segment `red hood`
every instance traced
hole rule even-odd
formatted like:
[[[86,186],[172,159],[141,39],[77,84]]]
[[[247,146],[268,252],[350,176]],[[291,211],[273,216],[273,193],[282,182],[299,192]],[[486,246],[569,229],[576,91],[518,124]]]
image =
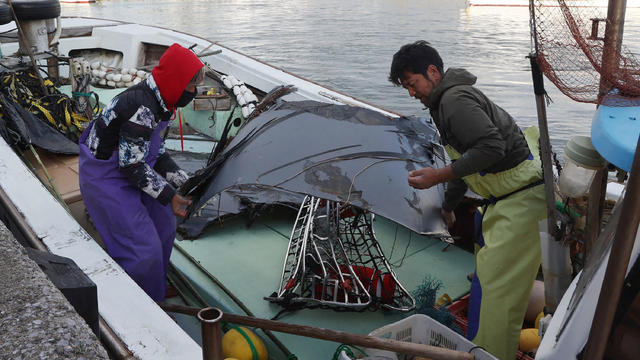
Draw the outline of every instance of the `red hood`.
[[[174,43],[165,52],[160,59],[159,64],[153,68],[152,74],[167,108],[172,110],[186,87],[198,70],[204,66],[198,57],[190,50]]]

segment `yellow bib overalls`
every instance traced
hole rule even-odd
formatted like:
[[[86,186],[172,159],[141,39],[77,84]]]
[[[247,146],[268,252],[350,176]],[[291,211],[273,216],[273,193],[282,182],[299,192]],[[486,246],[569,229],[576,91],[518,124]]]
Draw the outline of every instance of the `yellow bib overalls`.
[[[476,272],[472,283],[469,310],[469,325],[467,337],[474,342],[502,360],[514,360],[518,346],[520,333],[533,283],[536,277],[541,261],[539,227],[545,224],[546,212],[544,184],[535,185],[543,178],[538,146],[539,132],[537,127],[530,127],[523,131],[531,152],[531,156],[513,168],[496,173],[475,173],[463,178],[470,189],[487,200],[489,204],[478,218],[477,225],[481,224],[476,247]],[[459,159],[460,154],[448,144],[446,148],[451,160]]]

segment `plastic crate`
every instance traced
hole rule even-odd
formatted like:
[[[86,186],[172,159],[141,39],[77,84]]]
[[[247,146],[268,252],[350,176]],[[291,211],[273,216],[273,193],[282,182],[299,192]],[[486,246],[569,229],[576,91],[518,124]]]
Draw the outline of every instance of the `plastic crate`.
[[[368,335],[377,337],[422,344],[441,347],[464,352],[471,352],[477,360],[493,360],[498,359],[480,348],[476,348],[474,344],[459,334],[426,315],[420,314],[416,314],[394,323],[382,327],[373,331]],[[404,360],[412,358],[403,354],[398,354],[388,351],[384,351],[372,349],[366,349],[367,356],[376,356],[385,357],[394,360]]]
[[[450,305],[447,308],[454,317],[456,325],[460,327],[464,335],[467,333],[468,323],[467,316],[467,312],[469,300],[469,295],[466,295],[461,298]]]

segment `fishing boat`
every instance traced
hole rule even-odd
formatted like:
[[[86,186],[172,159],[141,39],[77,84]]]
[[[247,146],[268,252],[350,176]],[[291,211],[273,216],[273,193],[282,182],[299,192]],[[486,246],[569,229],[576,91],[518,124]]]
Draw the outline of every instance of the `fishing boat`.
[[[405,318],[416,307],[412,292],[424,285],[425,278],[435,279],[437,295],[457,300],[468,292],[467,274],[473,270],[473,254],[451,245],[451,240],[438,214],[442,188],[416,195],[407,185],[405,176],[387,182],[402,181],[404,207],[384,208],[395,199],[379,204],[366,192],[367,169],[398,165],[387,160],[351,168],[350,183],[341,189],[349,196],[330,195],[331,187],[319,192],[310,187],[307,195],[271,184],[286,201],[263,201],[264,192],[255,192],[259,204],[273,205],[276,210],[259,212],[253,207],[236,211],[235,216],[211,216],[205,211],[197,225],[184,224],[186,234],[197,227],[196,239],[177,238],[172,256],[170,281],[180,293],[179,303],[198,307],[213,306],[229,313],[267,319],[279,316],[288,322],[364,335],[391,322]],[[19,84],[18,73],[35,82],[33,95],[44,88],[49,96],[31,96],[29,109],[44,107],[39,101],[53,95],[85,103],[85,112],[108,103],[116,94],[145,77],[171,43],[178,43],[193,50],[207,65],[207,79],[194,103],[177,114],[166,142],[176,159],[192,173],[204,166],[218,143],[229,137],[231,147],[262,118],[248,119],[272,95],[279,105],[273,109],[263,109],[265,114],[292,109],[317,119],[316,124],[325,124],[315,109],[331,108],[338,120],[348,114],[355,119],[353,129],[360,130],[369,121],[404,139],[407,132],[426,131],[436,143],[436,131],[423,119],[415,129],[400,115],[315,83],[208,40],[169,29],[110,20],[62,17],[6,23],[1,30],[8,34],[0,46],[3,66],[11,71],[3,73],[5,84]],[[3,206],[21,237],[28,239],[31,245],[74,260],[97,286],[102,340],[118,356],[144,359],[202,358],[200,326],[195,317],[166,313],[141,290],[105,252],[84,208],[78,184],[78,156],[60,149],[59,144],[37,143],[47,138],[31,133],[31,141],[21,150],[0,139],[1,162],[0,183]],[[364,227],[354,227],[352,231],[366,230],[367,250],[378,254],[369,260],[386,270],[379,275],[380,284],[388,279],[394,283],[390,301],[374,300],[386,296],[364,288],[355,272],[372,264],[340,266],[344,273],[331,275],[351,278],[362,290],[356,300],[336,292],[333,301],[327,299],[326,288],[311,286],[308,294],[300,293],[296,309],[283,307],[283,278],[288,272],[287,259],[302,260],[289,252],[309,232],[297,231],[296,225],[309,225],[314,218],[303,214],[310,209],[318,214],[346,201],[366,210],[357,217]],[[293,354],[302,359],[326,359],[336,352],[339,343],[257,330],[273,359],[283,359]],[[69,133],[84,114],[39,110],[44,119]],[[414,139],[411,146],[426,154],[422,162],[433,163],[444,160],[437,147],[428,151]],[[354,146],[364,148],[368,140],[340,131]],[[417,223],[399,209],[408,208],[427,214]],[[223,193],[246,196],[247,189],[241,186]],[[280,144],[292,144],[291,135],[280,133]],[[309,139],[327,129],[324,125],[306,134]],[[50,80],[67,79],[70,84],[54,87]],[[294,147],[308,149],[314,144],[304,139]],[[404,174],[407,161],[403,160],[395,173]],[[35,67],[45,69],[39,76],[29,71]],[[212,198],[227,207],[227,197]],[[269,165],[273,158],[258,158],[258,162]],[[93,85],[80,89],[84,78]],[[286,89],[280,96],[273,95],[274,89]],[[286,152],[272,156],[287,160]],[[207,207],[219,213],[220,204]],[[19,46],[18,37],[31,46]],[[350,217],[339,211],[338,220]],[[402,133],[397,126],[408,126]]]
[[[208,65],[207,79],[194,103],[177,114],[166,142],[176,160],[192,173],[209,165],[218,143],[227,142],[227,149],[247,149],[243,161],[226,161],[218,185],[226,191],[205,187],[212,197],[202,197],[191,220],[183,223],[172,254],[169,280],[181,296],[170,301],[197,308],[213,306],[227,313],[265,319],[278,318],[289,323],[339,331],[405,339],[466,351],[472,348],[461,336],[448,341],[442,329],[411,338],[407,333],[424,327],[397,327],[414,312],[415,296],[431,278],[435,297],[461,305],[470,288],[466,275],[473,270],[473,255],[453,245],[438,215],[439,189],[414,202],[424,206],[426,224],[409,221],[418,217],[399,214],[406,206],[377,204],[366,190],[386,191],[358,181],[367,180],[367,171],[385,158],[341,168],[347,175],[339,193],[320,186],[329,172],[319,172],[309,180],[297,176],[314,167],[288,158],[305,159],[320,152],[309,139],[327,129],[326,119],[355,117],[365,122],[396,127],[404,123],[400,115],[315,83],[198,36],[162,28],[112,20],[64,17],[40,23],[52,37],[44,42],[26,28],[26,41],[39,45],[14,56],[20,49],[14,22],[1,26],[10,36],[1,42],[2,66],[24,72],[35,65],[72,83],[57,87],[61,94],[94,107],[103,105],[138,78],[143,79],[169,45],[178,43],[193,50]],[[193,316],[167,312],[150,299],[102,249],[98,235],[85,212],[77,181],[77,156],[41,146],[17,149],[0,139],[0,198],[5,212],[18,236],[29,240],[31,245],[74,260],[98,287],[101,339],[117,357],[134,356],[141,359],[202,359],[201,324]],[[384,294],[366,291],[352,302],[333,287],[308,283],[305,294],[288,292],[289,282],[303,258],[296,250],[307,244],[321,249],[327,240],[308,241],[309,227],[332,223],[328,219],[335,219],[335,226],[349,227],[354,234],[362,222],[370,249],[380,256],[375,258],[395,281],[394,296],[399,301],[381,302]],[[574,357],[586,340],[588,317],[563,315],[593,311],[606,264],[605,257],[590,269],[597,277],[585,276],[582,283],[576,278],[553,314],[545,322],[548,326],[538,353],[541,358]],[[336,342],[255,329],[273,358],[325,359],[342,355]],[[286,148],[295,132],[262,132],[271,118],[298,116],[307,132],[297,147]],[[73,75],[90,80],[93,100],[87,100]],[[332,134],[321,141],[337,149],[346,148],[343,137]],[[253,175],[252,182],[230,187],[224,180]],[[576,339],[560,340],[560,323],[563,317],[572,323],[563,334]],[[293,163],[299,165],[277,180],[267,178]],[[352,264],[341,270],[355,282],[359,281]],[[636,263],[640,243],[636,238],[630,262]],[[53,122],[64,125],[69,118],[62,111]],[[439,162],[436,145],[429,153],[429,161]],[[575,291],[586,284],[591,288],[570,300]],[[331,108],[331,116],[317,116],[324,108]],[[257,147],[242,148],[249,137]],[[295,307],[284,306],[292,294]],[[488,355],[475,348],[477,359]],[[366,145],[366,139],[358,139],[358,146]],[[255,108],[265,111],[253,116]],[[349,130],[362,129],[355,124]],[[294,180],[283,186],[282,180]],[[393,118],[393,126],[385,122]],[[250,137],[260,131],[262,136]]]

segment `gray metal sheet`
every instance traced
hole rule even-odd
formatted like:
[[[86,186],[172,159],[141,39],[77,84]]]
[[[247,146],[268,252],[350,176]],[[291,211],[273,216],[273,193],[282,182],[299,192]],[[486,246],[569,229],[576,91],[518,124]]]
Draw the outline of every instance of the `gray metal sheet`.
[[[203,194],[194,203],[192,218],[186,220],[185,225],[198,220],[198,211],[203,210],[208,200],[227,190],[242,191],[243,187],[253,190],[253,199],[261,201],[256,189],[273,190],[306,194],[330,200],[349,203],[383,216],[422,234],[448,234],[439,212],[444,191],[443,184],[427,190],[415,190],[408,185],[408,171],[427,166],[444,167],[444,153],[434,127],[423,119],[402,117],[391,119],[375,111],[343,105],[335,105],[311,101],[280,103],[246,124],[231,141],[214,164],[199,176],[201,182],[196,188],[186,189],[193,194]]]

